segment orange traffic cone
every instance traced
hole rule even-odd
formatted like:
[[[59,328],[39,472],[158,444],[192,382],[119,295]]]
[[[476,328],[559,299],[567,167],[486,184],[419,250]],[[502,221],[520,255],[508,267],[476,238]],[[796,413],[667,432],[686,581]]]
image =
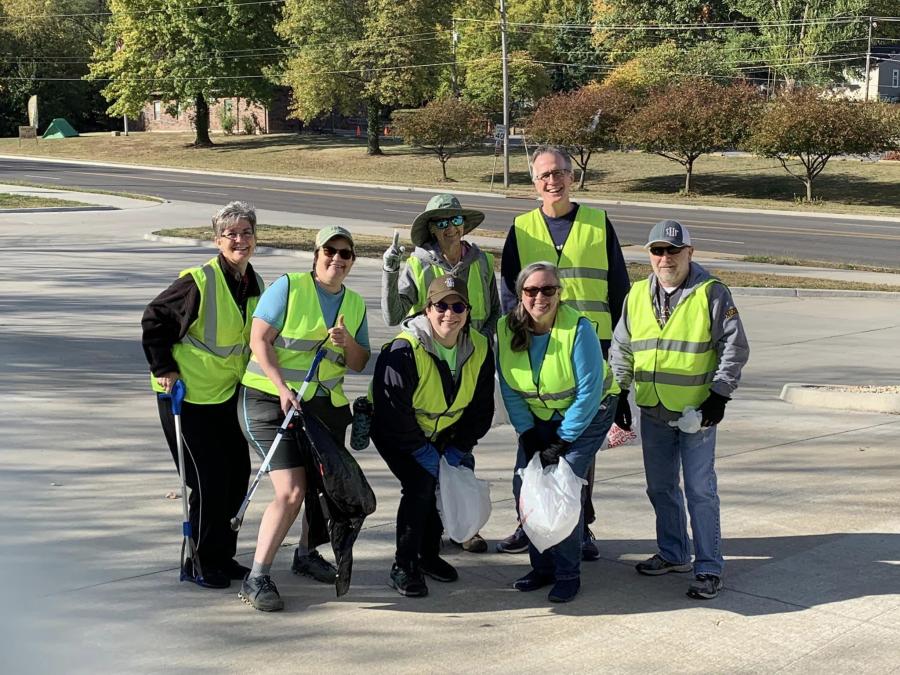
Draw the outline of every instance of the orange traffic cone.
[[[361,135],[361,130],[359,125],[357,125],[356,130],[356,137],[360,137]]]
[[[384,136],[388,136],[390,135],[390,131],[388,126],[385,126],[384,131]]]

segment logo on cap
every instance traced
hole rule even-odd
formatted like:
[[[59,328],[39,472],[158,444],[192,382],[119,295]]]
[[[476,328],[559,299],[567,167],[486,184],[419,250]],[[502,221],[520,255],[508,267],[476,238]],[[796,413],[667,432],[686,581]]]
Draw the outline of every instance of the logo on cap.
[[[665,235],[669,237],[675,237],[679,236],[679,228],[672,226],[670,226],[665,228]]]
[[[448,275],[446,279],[445,284],[446,288],[451,289],[455,287],[455,279],[451,276]]]

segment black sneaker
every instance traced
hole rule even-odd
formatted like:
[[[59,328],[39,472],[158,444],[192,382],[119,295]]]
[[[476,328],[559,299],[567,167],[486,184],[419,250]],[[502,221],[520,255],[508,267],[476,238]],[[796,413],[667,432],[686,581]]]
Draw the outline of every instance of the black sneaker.
[[[679,573],[687,573],[691,571],[692,567],[691,563],[672,563],[667,561],[657,554],[636,564],[635,568],[637,572],[644,575],[655,576],[672,572]]]
[[[421,572],[416,568],[409,570],[405,569],[394,563],[391,569],[389,584],[392,588],[396,589],[401,595],[408,597],[424,597],[428,595],[428,589]]]
[[[600,557],[600,552],[595,542],[595,537],[589,528],[585,527],[582,543],[581,553],[583,561],[597,561]]]
[[[452,582],[458,580],[458,574],[455,568],[437,555],[431,558],[421,558],[419,565],[422,573],[440,582]]]
[[[333,565],[322,557],[317,550],[312,550],[306,555],[300,556],[299,549],[295,549],[291,569],[295,574],[307,576],[323,583],[334,583],[337,575],[337,571],[334,565]]]
[[[513,588],[518,591],[529,592],[539,589],[553,583],[553,577],[540,574],[536,570],[531,570],[530,572],[513,583]]]
[[[580,578],[556,582],[548,595],[548,600],[557,603],[566,603],[572,601],[578,593],[580,588]]]
[[[202,576],[195,576],[192,560],[186,559],[180,575],[180,581],[191,581],[204,588],[223,589],[230,587],[231,583],[231,579],[226,573],[221,570],[209,567],[202,567]]]
[[[258,610],[269,612],[283,610],[284,604],[276,587],[269,575],[261,575],[245,578],[237,595],[242,601]]]
[[[528,551],[529,539],[521,526],[518,526],[514,533],[497,543],[496,550],[501,553],[516,554],[523,553]]]
[[[227,575],[233,580],[243,580],[251,570],[233,559],[231,559],[222,566],[222,572]]]
[[[695,581],[691,583],[687,592],[688,596],[695,599],[712,599],[716,597],[724,585],[720,577],[712,574],[699,574],[695,576]]]

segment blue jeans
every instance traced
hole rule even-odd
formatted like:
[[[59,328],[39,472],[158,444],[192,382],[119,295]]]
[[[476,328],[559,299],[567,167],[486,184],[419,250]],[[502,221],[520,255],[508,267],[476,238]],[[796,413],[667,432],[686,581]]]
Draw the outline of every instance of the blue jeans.
[[[660,556],[670,563],[687,564],[692,560],[685,507],[686,495],[694,546],[694,573],[722,576],[724,561],[721,550],[720,507],[714,462],[715,452],[716,427],[706,427],[694,434],[686,434],[664,421],[642,414],[641,421],[643,456],[648,495],[656,515],[657,544]],[[679,483],[679,471],[683,470],[684,494]]]
[[[541,553],[529,542],[529,555],[532,568],[539,574],[561,581],[580,578],[581,550],[584,526],[584,510],[583,502],[578,524],[566,539]],[[564,457],[576,475],[585,479],[597,453],[604,441],[614,418],[616,400],[613,395],[604,399],[599,410],[582,434],[572,444]],[[544,422],[536,419],[536,426],[543,440],[549,443],[555,436],[560,421]],[[524,468],[527,464],[525,453],[520,439],[518,446],[516,469]],[[519,496],[521,488],[521,478],[516,472],[513,482],[513,490],[518,508]],[[582,501],[585,494],[582,490]]]

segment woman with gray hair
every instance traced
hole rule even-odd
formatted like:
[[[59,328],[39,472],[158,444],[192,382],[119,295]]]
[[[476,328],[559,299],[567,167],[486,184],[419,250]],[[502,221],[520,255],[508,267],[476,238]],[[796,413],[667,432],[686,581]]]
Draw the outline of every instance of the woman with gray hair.
[[[249,450],[236,416],[237,388],[248,361],[251,318],[264,285],[249,263],[256,246],[256,212],[250,204],[234,201],[226,205],[211,219],[218,255],[201,266],[182,271],[178,279],[147,305],[142,320],[142,344],[150,369],[151,386],[156,393],[171,393],[176,380],[183,380],[186,391],[181,413],[185,454],[185,481],[190,488],[189,515],[198,558],[202,563],[202,577],[190,559],[185,563],[184,576],[207,588],[227,588],[233,580],[242,579],[249,570],[234,560],[237,534],[230,529],[229,520],[239,508],[245,495],[250,468]],[[173,415],[169,400],[157,400],[164,434],[177,467],[177,442]]]
[[[577,476],[585,479],[604,440],[614,411],[604,398],[604,391],[612,382],[594,326],[578,311],[560,300],[561,283],[559,271],[552,263],[541,261],[526,265],[517,276],[515,287],[518,301],[512,311],[500,320],[497,334],[500,389],[512,424],[519,437],[513,488],[517,506],[522,482],[518,473],[537,453],[544,467],[566,461]],[[584,515],[584,494],[578,526],[562,541],[540,553],[530,541],[528,546],[532,571],[512,584],[518,591],[533,591],[552,584],[548,599],[552,602],[569,602],[576,596],[580,587],[581,545]]]

